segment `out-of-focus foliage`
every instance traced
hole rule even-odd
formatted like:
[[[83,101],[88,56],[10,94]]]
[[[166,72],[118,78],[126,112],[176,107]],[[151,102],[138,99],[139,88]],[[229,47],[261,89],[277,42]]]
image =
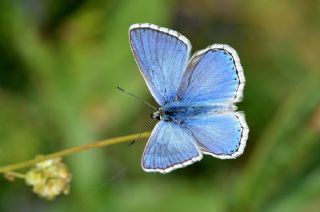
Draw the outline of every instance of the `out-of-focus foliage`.
[[[102,149],[89,151],[66,158],[73,176],[70,194],[49,202],[39,198],[23,183],[0,180],[0,211],[246,211],[314,211],[320,208],[320,60],[320,1],[302,1],[247,1],[189,0],[185,1],[137,0],[81,1],[1,0],[0,12],[0,165],[16,162],[31,158],[38,154],[55,151],[68,147],[97,140],[141,131],[149,118],[150,109],[115,90],[118,85],[149,101],[153,101],[134,62],[128,43],[128,28],[130,24],[148,22],[176,29],[190,39],[195,51],[213,43],[227,43],[238,51],[247,79],[244,102],[239,104],[240,109],[245,111],[250,131],[248,143],[244,155],[235,160],[219,160],[207,156],[200,162],[167,175],[144,173],[139,164],[145,141],[139,142],[128,148],[126,143]]]

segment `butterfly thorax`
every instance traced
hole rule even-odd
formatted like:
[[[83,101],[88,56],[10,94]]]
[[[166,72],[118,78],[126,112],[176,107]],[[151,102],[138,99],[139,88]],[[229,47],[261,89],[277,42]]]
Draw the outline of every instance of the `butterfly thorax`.
[[[210,103],[211,104],[187,103],[175,102],[163,106],[153,113],[152,114],[152,118],[164,121],[178,123],[176,124],[180,124],[189,119],[193,119],[198,117],[205,116],[212,114],[213,115],[217,115],[223,113],[235,111],[237,109],[236,106],[228,104],[224,104],[218,103],[220,104]]]

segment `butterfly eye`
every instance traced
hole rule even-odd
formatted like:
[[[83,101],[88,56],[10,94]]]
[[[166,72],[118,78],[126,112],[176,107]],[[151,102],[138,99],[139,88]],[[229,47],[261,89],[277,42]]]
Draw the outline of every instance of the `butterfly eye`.
[[[157,111],[155,112],[150,114],[150,116],[153,120],[154,119],[160,120],[160,115],[159,111]]]

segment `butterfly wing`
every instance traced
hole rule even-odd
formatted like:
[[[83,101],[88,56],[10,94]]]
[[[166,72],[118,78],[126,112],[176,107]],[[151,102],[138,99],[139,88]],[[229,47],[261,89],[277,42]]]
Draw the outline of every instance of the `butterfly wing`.
[[[222,103],[232,103],[241,101],[245,80],[239,58],[235,50],[227,45],[215,44],[203,50],[196,52],[191,59],[181,82],[178,94],[178,98],[183,102],[187,103],[198,102],[209,102],[213,103],[217,102]]]
[[[198,148],[195,140],[192,136],[187,130],[176,124],[169,122],[160,121],[156,126],[153,131],[145,148],[142,159],[142,166],[145,171],[150,172],[154,172],[167,173],[175,169],[184,167],[202,159],[202,155]]]
[[[130,44],[136,61],[151,93],[157,102],[162,105],[175,99],[177,95],[177,91],[181,82],[182,77],[188,61],[191,48],[190,42],[183,36],[177,32],[170,29],[164,28],[151,24],[133,24],[129,30]]]
[[[232,112],[228,113],[224,113],[220,114],[187,119],[183,125],[189,130],[193,137],[197,142],[199,148],[203,154],[208,154],[221,159],[230,159],[235,158],[243,153],[248,135],[249,130],[245,120],[243,114],[239,112]]]

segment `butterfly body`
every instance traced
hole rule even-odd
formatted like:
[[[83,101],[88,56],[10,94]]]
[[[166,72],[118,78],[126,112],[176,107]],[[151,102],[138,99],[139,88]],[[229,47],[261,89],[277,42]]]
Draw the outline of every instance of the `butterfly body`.
[[[227,104],[194,104],[177,102],[173,102],[165,105],[155,112],[153,113],[152,117],[156,118],[156,119],[174,123],[178,124],[182,124],[186,121],[190,119],[194,119],[198,117],[205,116],[211,116],[218,115],[224,113],[231,112],[236,110],[236,106]]]
[[[160,106],[158,110],[151,114],[152,118],[160,120],[153,130],[145,149],[142,159],[142,166],[145,171],[167,173],[175,169],[184,167],[202,159],[204,153],[220,159],[234,159],[243,153],[248,135],[249,130],[243,113],[237,112],[235,104],[242,100],[245,79],[238,55],[234,49],[224,44],[214,44],[202,50],[198,51],[190,58],[191,45],[188,39],[179,33],[173,30],[146,23],[132,25],[129,30],[130,44],[137,63],[151,93]]]

